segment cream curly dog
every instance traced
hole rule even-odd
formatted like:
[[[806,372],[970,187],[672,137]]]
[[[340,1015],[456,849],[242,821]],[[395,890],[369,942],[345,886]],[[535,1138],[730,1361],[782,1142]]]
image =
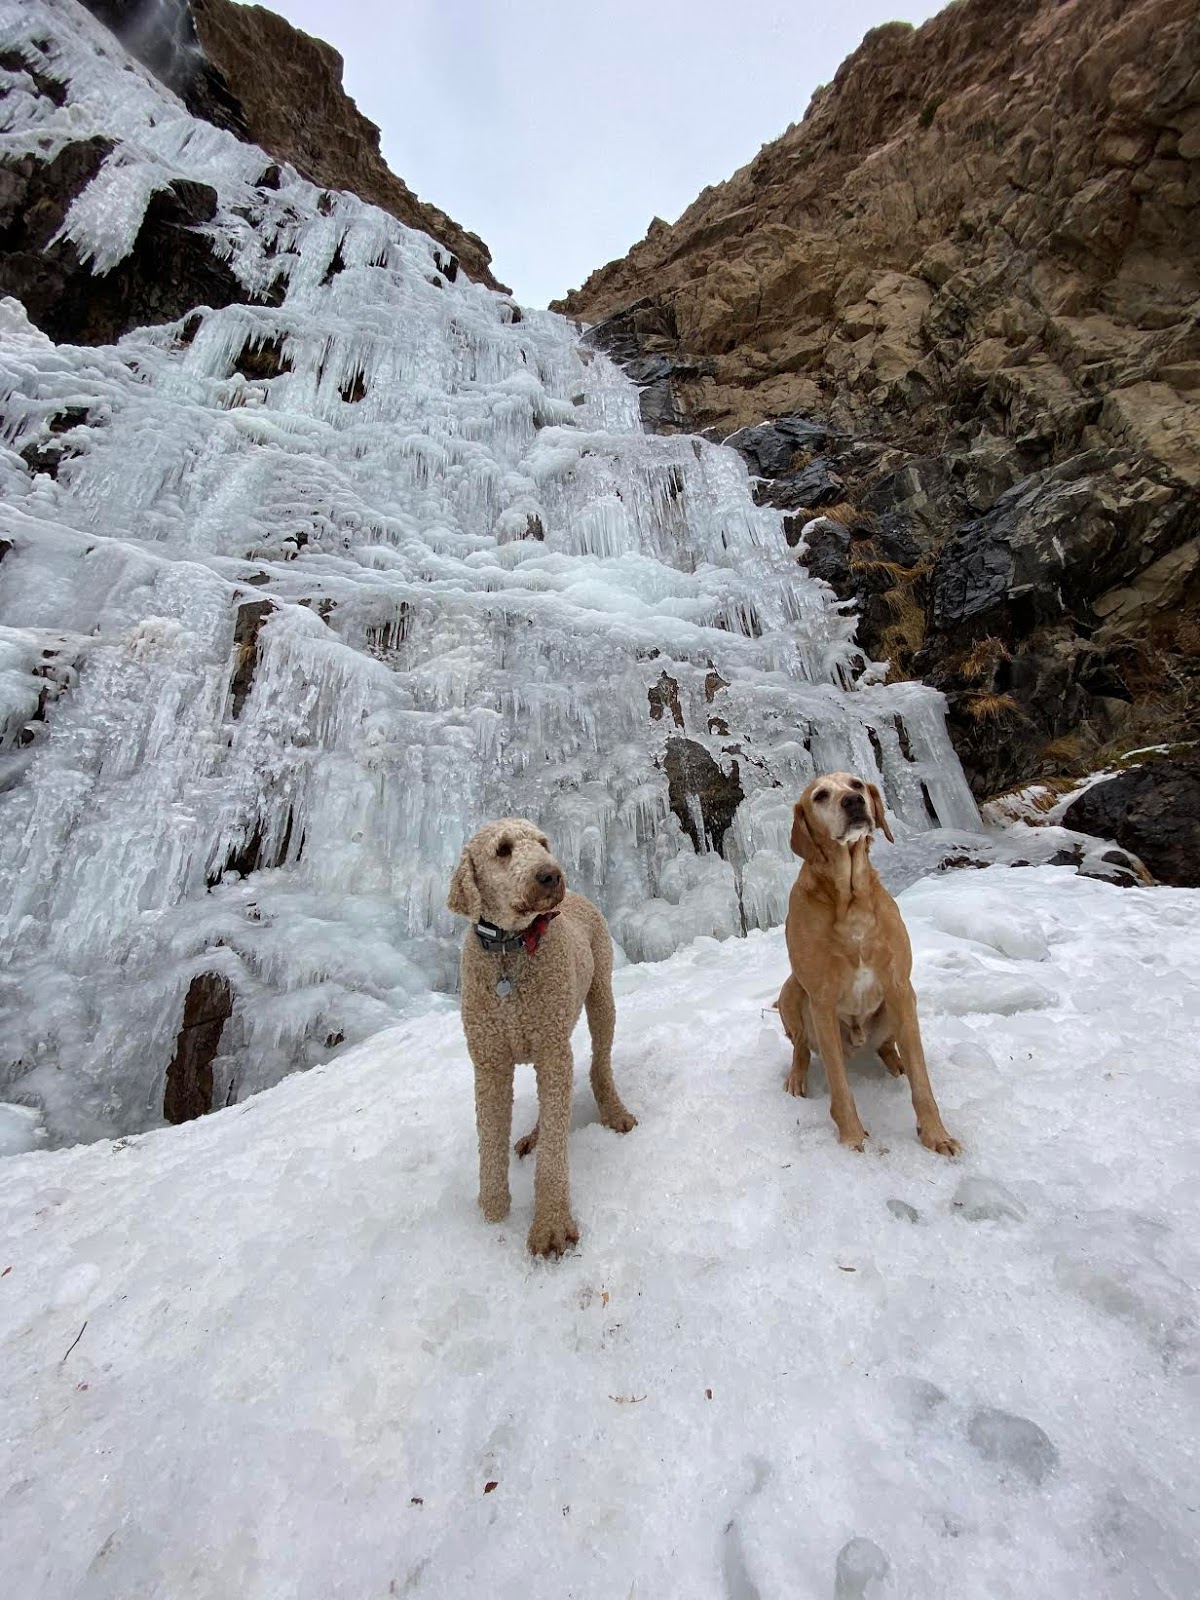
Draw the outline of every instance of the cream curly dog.
[[[623,1134],[637,1125],[617,1094],[610,1063],[615,1014],[612,990],[612,944],[602,913],[584,897],[566,890],[564,876],[543,832],[524,819],[504,819],[486,824],[467,842],[450,886],[447,908],[472,920],[461,953],[462,1022],[474,1068],[480,1178],[479,1203],[488,1221],[502,1221],[511,1207],[508,1172],[515,1064],[532,1061],[537,1073],[538,1123],[515,1147],[521,1157],[537,1147],[533,1220],[527,1246],[534,1255],[559,1255],[579,1240],[570,1206],[567,1150],[573,1083],[572,1032],[585,1005],[592,1042],[591,1085],[603,1124]]]

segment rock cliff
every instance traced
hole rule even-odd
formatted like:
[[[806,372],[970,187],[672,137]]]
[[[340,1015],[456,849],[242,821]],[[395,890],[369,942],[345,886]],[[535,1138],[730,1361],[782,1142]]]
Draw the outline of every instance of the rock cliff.
[[[725,183],[706,189],[672,227],[657,219],[627,257],[599,270],[557,307],[596,326],[591,337],[620,358],[643,386],[642,413],[650,427],[735,433],[767,500],[789,511],[788,536],[811,568],[860,605],[862,642],[899,676],[924,676],[949,693],[955,741],[979,794],[1026,777],[1088,767],[1108,748],[1182,737],[1195,724],[1200,698],[1200,14],[1195,0],[958,0],[918,30],[897,22],[872,31],[795,124]]]
[[[237,5],[230,0],[82,0],[85,5],[120,37],[125,46],[181,97],[192,112],[257,145],[320,186],[354,193],[449,247],[470,279],[503,290],[491,273],[491,255],[485,243],[434,206],[422,201],[389,169],[380,152],[380,129],[362,114],[342,86],[343,60],[336,50],[263,7]]]

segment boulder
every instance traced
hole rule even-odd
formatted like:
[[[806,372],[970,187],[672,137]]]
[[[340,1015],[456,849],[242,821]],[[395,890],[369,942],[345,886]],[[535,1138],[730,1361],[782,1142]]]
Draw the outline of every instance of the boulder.
[[[1200,887],[1200,749],[1195,748],[1157,759],[1091,786],[1063,812],[1063,826],[1114,841],[1141,859],[1159,882],[1182,887]]]

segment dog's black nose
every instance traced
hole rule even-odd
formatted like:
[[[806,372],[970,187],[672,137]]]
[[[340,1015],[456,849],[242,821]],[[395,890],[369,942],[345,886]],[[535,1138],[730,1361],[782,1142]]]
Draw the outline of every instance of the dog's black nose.
[[[865,814],[866,809],[864,796],[858,794],[851,794],[843,797],[841,805],[848,812],[859,811]]]
[[[549,868],[544,870],[537,875],[537,881],[540,886],[548,890],[558,887],[562,880],[561,872],[556,868]]]

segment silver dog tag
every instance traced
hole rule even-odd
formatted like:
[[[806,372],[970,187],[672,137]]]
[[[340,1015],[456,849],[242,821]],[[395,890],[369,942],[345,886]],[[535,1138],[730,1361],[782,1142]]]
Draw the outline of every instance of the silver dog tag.
[[[508,978],[501,978],[495,988],[496,995],[501,998],[506,998],[513,993],[513,986],[511,982]]]

